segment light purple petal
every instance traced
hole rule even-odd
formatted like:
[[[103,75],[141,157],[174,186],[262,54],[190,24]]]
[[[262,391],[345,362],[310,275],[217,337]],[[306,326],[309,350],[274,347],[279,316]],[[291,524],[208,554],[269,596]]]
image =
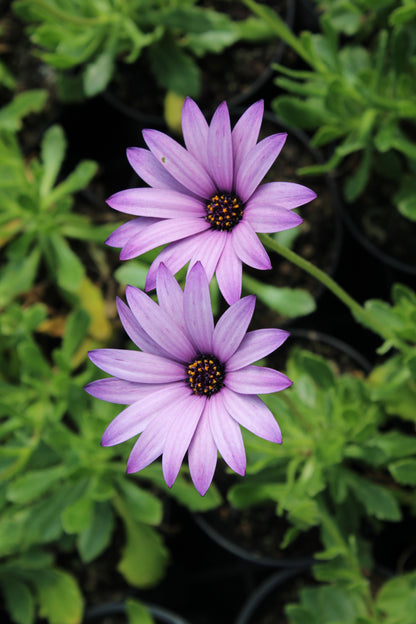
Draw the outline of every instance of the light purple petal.
[[[231,235],[227,232],[227,237],[223,252],[220,257],[216,270],[216,275],[219,288],[223,296],[229,305],[231,305],[237,301],[238,301],[241,296],[242,282],[242,265],[241,261],[236,254],[232,245],[232,240]]]
[[[156,188],[134,188],[121,191],[114,194],[107,199],[107,204],[115,210],[129,214],[140,216],[155,218],[176,218],[203,217],[206,213],[203,205],[200,200],[176,191]]]
[[[231,416],[241,425],[256,435],[267,440],[280,444],[282,443],[282,438],[279,426],[272,413],[259,397],[255,395],[244,395],[233,392],[224,387],[221,392],[225,407]]]
[[[250,202],[255,200],[256,205],[267,206],[274,206],[289,209],[294,209],[311,201],[316,198],[316,193],[307,187],[297,183],[287,182],[269,182],[258,187],[251,197]]]
[[[127,148],[127,157],[130,164],[134,170],[145,183],[154,188],[168,189],[188,193],[187,189],[182,185],[172,176],[168,172],[158,161],[154,155],[147,149],[137,147]]]
[[[142,383],[153,383],[157,384],[166,383],[183,380],[186,376],[183,364],[152,354],[118,349],[104,349],[91,350],[88,354],[91,361],[98,367],[107,373],[115,376],[123,380]]]
[[[289,336],[289,332],[280,329],[272,328],[264,328],[247,333],[244,337],[237,351],[231,356],[227,362],[227,372],[239,369],[253,363],[266,356],[280,347]]]
[[[174,358],[183,362],[189,362],[195,355],[195,350],[194,346],[189,339],[163,308],[158,305],[147,295],[142,291],[131,286],[127,286],[126,291],[126,295],[128,303],[134,315],[147,334],[159,345]]]
[[[174,418],[177,410],[180,410],[182,403],[174,404],[174,408],[158,415],[153,418],[134,445],[127,462],[127,473],[131,473],[138,472],[151,463],[161,455],[166,439],[170,424]]]
[[[287,137],[287,133],[279,133],[267,137],[261,141],[250,150],[242,162],[236,174],[235,186],[237,195],[243,203],[247,202],[258,186],[278,156],[284,144]]]
[[[215,193],[215,186],[211,178],[201,163],[189,152],[169,136],[157,130],[143,130],[143,137],[147,145],[162,166],[177,180],[188,189],[199,196],[208,199]]]
[[[282,373],[270,368],[251,365],[234,371],[226,372],[225,385],[232,391],[243,394],[265,394],[280,391],[290,386],[293,383]]]
[[[170,427],[163,450],[162,461],[163,474],[168,487],[172,486],[177,476],[185,454],[193,436],[199,420],[207,401],[206,397],[202,397],[190,394],[188,395],[186,404],[182,404],[182,410],[176,413],[176,416]]]
[[[136,237],[128,241],[120,255],[120,259],[125,260],[139,256],[148,251],[164,244],[193,235],[208,229],[210,226],[205,220],[198,218],[180,218],[176,219],[164,219],[150,226],[143,231]]]
[[[174,242],[165,247],[155,259],[150,266],[146,279],[145,288],[146,292],[156,287],[156,277],[160,264],[164,264],[174,276],[189,260],[205,235],[206,231],[199,234],[183,239]]]
[[[181,122],[184,141],[187,149],[194,157],[198,161],[203,164],[208,171],[207,145],[208,143],[208,124],[204,116],[195,102],[191,98],[187,97],[184,102],[182,110],[182,122]]]
[[[182,400],[189,393],[189,389],[181,382],[163,386],[144,396],[117,415],[104,432],[101,442],[102,446],[112,446],[123,442],[143,432],[151,421],[160,413],[164,413],[169,410],[172,404]]]
[[[159,219],[137,217],[125,223],[116,229],[106,240],[106,244],[112,247],[123,247],[128,241],[141,233],[146,228],[155,223],[159,222]]]
[[[160,306],[166,313],[169,317],[173,319],[176,324],[186,333],[183,307],[183,291],[171,272],[164,263],[160,263],[156,276],[156,286],[158,302]]]
[[[260,100],[249,107],[243,114],[234,126],[232,133],[232,138],[234,158],[234,164],[235,172],[237,172],[241,163],[248,152],[256,145],[261,126],[264,109],[264,101]]]
[[[234,419],[230,417],[224,405],[221,391],[211,397],[207,404],[207,412],[209,419],[211,431],[216,445],[225,462],[229,465],[232,470],[243,476],[246,468],[246,458],[243,440],[240,428],[238,424]]]
[[[208,281],[211,281],[226,243],[229,233],[224,231],[211,230],[204,233],[204,235],[197,246],[189,264],[189,271],[197,262],[201,262],[207,275]]]
[[[153,393],[156,389],[161,387],[158,385],[134,383],[111,377],[97,380],[90,383],[83,387],[89,394],[99,399],[112,403],[129,405],[139,400],[148,393]]]
[[[254,268],[262,270],[267,270],[272,268],[271,262],[269,257],[263,246],[249,222],[243,219],[233,230],[231,234],[233,247],[236,254],[242,262]]]
[[[214,114],[209,127],[208,142],[208,162],[211,175],[219,191],[226,192],[231,192],[233,185],[233,151],[231,135],[231,129],[229,111],[225,101],[219,105]]]
[[[215,471],[218,452],[211,431],[207,410],[206,407],[200,419],[188,449],[188,461],[191,478],[198,492],[204,496],[212,481]]]
[[[296,213],[284,208],[265,206],[256,206],[253,197],[250,200],[250,208],[247,204],[245,211],[244,218],[252,227],[254,231],[261,233],[267,233],[278,232],[296,227],[302,223],[303,219]]]
[[[200,353],[210,353],[212,349],[212,338],[214,329],[214,325],[208,280],[205,272],[201,264],[197,263],[189,272],[186,280],[184,292],[184,312],[185,324],[191,337],[192,341]]]
[[[254,311],[256,299],[254,295],[249,295],[231,305],[223,314],[218,321],[213,334],[213,353],[221,362],[225,363],[235,352],[241,344]]]
[[[116,303],[119,316],[124,329],[129,337],[142,351],[166,357],[166,351],[162,348],[151,338],[147,334],[135,317],[133,313],[123,301],[117,297],[116,299]]]

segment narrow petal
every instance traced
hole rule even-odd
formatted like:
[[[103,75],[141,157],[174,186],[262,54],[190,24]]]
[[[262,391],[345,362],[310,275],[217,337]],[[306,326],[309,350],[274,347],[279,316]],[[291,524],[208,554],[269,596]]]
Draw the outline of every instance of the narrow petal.
[[[139,256],[148,251],[157,247],[192,235],[206,230],[211,226],[201,218],[179,218],[177,219],[165,219],[158,222],[145,229],[136,237],[128,242],[123,249],[119,257],[123,260],[130,259]]]
[[[174,418],[176,411],[173,409],[157,415],[153,418],[134,445],[127,462],[127,473],[131,473],[138,472],[151,463],[161,455],[165,442],[170,424]]]
[[[278,424],[273,414],[260,398],[255,395],[244,395],[233,392],[224,387],[221,392],[225,406],[230,415],[241,425],[256,435],[264,439],[280,444],[282,443],[282,435]]]
[[[229,305],[231,305],[237,301],[238,301],[241,296],[242,282],[242,265],[241,261],[236,254],[232,245],[232,239],[230,234],[226,232],[227,236],[224,248],[217,265],[216,274],[219,288],[223,296]]]
[[[215,186],[210,176],[201,163],[189,152],[169,136],[157,130],[143,130],[143,137],[147,145],[162,166],[177,180],[185,187],[199,196],[207,199],[211,197],[215,191]]]
[[[217,448],[212,435],[206,406],[202,414],[188,449],[188,461],[191,478],[198,492],[204,496],[212,481],[215,471],[218,453]]]
[[[226,373],[225,384],[232,391],[243,394],[265,394],[280,391],[292,385],[291,380],[282,373],[270,368],[251,365],[240,369]]]
[[[106,240],[106,244],[112,247],[123,247],[128,241],[141,233],[146,228],[160,220],[158,219],[138,217],[125,223],[116,229]]]
[[[122,300],[117,297],[116,299],[116,303],[119,316],[124,329],[129,337],[141,350],[145,352],[163,356],[167,355],[166,351],[157,344],[146,332],[141,326],[130,309]]]
[[[168,189],[181,192],[187,192],[187,189],[182,185],[163,167],[152,153],[147,149],[136,147],[127,148],[127,157],[130,164],[139,177],[147,184],[152,187],[162,189]]]
[[[195,348],[189,339],[163,308],[156,304],[150,297],[140,290],[131,286],[127,286],[126,291],[126,295],[128,303],[134,315],[147,334],[168,353],[175,359],[187,363],[195,356]]]
[[[108,377],[91,382],[83,387],[89,394],[99,399],[112,403],[129,405],[139,400],[149,393],[153,393],[160,385],[134,383],[111,377]]]
[[[242,262],[254,268],[262,270],[268,270],[272,268],[271,262],[267,253],[251,225],[247,220],[242,220],[233,230],[231,234],[233,247],[236,254]]]
[[[243,476],[246,468],[246,458],[243,440],[240,427],[236,421],[230,417],[224,405],[221,392],[213,395],[207,403],[207,410],[212,434],[216,445],[225,462],[229,465],[232,470]]]
[[[160,306],[166,313],[171,318],[186,334],[183,307],[183,291],[171,272],[163,262],[159,266],[156,276],[156,286],[158,302]]]
[[[247,206],[245,210],[244,218],[251,226],[255,232],[264,233],[271,233],[283,231],[298,226],[304,221],[298,214],[287,209],[275,207],[254,205],[253,197],[250,201],[250,208]]]
[[[206,214],[202,202],[195,198],[176,191],[156,188],[146,188],[134,188],[121,191],[114,194],[107,200],[107,204],[115,210],[129,214],[146,217],[161,218],[202,217]]]
[[[208,156],[209,170],[218,190],[225,192],[231,192],[233,185],[233,151],[231,135],[231,128],[229,112],[226,101],[219,105],[214,114],[209,127],[208,142]]]
[[[241,163],[248,152],[256,145],[261,126],[264,110],[264,101],[260,100],[249,107],[243,114],[234,126],[232,133],[232,138],[234,158],[234,164],[235,172],[237,172]]]
[[[162,461],[162,468],[164,477],[168,487],[172,486],[177,476],[185,454],[188,448],[206,403],[206,397],[202,397],[189,394],[185,404],[183,401],[181,411],[176,413],[176,416],[170,427],[163,450]]]
[[[215,328],[213,336],[213,355],[216,355],[220,361],[225,362],[236,352],[242,341],[252,317],[254,311],[256,298],[252,294],[239,300],[228,308],[219,319]]]
[[[209,171],[207,154],[208,136],[208,124],[204,116],[198,106],[191,98],[187,97],[182,108],[182,122],[181,122],[184,141],[186,148],[194,157],[198,161],[203,164],[207,171]]]
[[[266,328],[249,332],[245,335],[238,349],[227,361],[227,372],[239,369],[255,362],[271,353],[281,346],[288,337],[290,333],[282,329]]]
[[[145,288],[146,292],[156,287],[156,278],[159,266],[163,263],[174,276],[189,260],[205,235],[205,232],[198,234],[173,242],[163,249],[151,264],[146,279]]]
[[[162,386],[138,400],[120,413],[108,426],[103,435],[101,442],[102,446],[112,446],[123,442],[143,432],[150,422],[160,413],[165,413],[173,403],[181,400],[189,394],[189,390],[184,384],[176,383]]]
[[[271,182],[260,185],[253,194],[250,200],[256,201],[256,205],[267,206],[274,206],[289,209],[294,209],[311,201],[316,198],[316,193],[307,187],[297,183],[287,182]]]
[[[116,349],[103,349],[91,350],[88,354],[91,361],[98,367],[108,374],[113,375],[123,380],[142,383],[153,383],[157,384],[183,380],[185,377],[184,365],[154,354]]]
[[[184,292],[184,312],[185,324],[193,342],[197,350],[201,353],[210,353],[212,349],[212,337],[214,329],[214,324],[208,280],[201,263],[197,263],[189,272],[186,280]]]
[[[189,271],[197,262],[201,262],[207,276],[209,282],[211,281],[226,243],[229,233],[220,231],[210,230],[204,233],[204,236],[197,246],[189,264]]]
[[[287,136],[286,132],[269,136],[261,141],[251,149],[245,157],[237,171],[235,185],[237,194],[243,203],[247,202],[262,180],[278,156],[284,144]]]

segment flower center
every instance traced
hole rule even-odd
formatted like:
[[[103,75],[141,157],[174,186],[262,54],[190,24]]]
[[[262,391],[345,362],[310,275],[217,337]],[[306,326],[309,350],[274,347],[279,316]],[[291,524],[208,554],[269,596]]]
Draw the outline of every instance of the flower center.
[[[187,366],[187,375],[189,385],[193,393],[202,396],[211,396],[219,391],[224,386],[225,372],[224,365],[220,363],[216,357],[211,355],[201,355]]]
[[[231,231],[234,226],[242,219],[244,211],[244,207],[238,197],[227,193],[221,193],[213,196],[206,205],[206,219],[211,225],[212,229],[223,231]]]

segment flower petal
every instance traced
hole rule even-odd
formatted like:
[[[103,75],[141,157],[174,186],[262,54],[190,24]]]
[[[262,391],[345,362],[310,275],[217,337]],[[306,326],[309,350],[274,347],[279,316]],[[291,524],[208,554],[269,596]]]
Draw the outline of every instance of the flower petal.
[[[123,380],[142,383],[152,383],[159,384],[183,380],[185,377],[184,365],[154,354],[116,349],[103,348],[91,351],[88,354],[91,361],[98,367],[107,373],[115,376]]]
[[[208,158],[209,170],[218,190],[224,192],[231,192],[233,185],[233,151],[231,135],[231,129],[229,112],[226,102],[222,102],[216,110],[213,116],[209,127],[208,142]]]
[[[309,202],[316,198],[316,193],[307,187],[297,183],[287,182],[269,182],[258,187],[251,197],[250,202],[255,200],[256,205],[267,206],[274,206],[289,209],[296,208]]]
[[[185,187],[199,196],[207,199],[211,197],[215,191],[215,186],[210,176],[201,163],[189,152],[169,136],[157,130],[143,130],[143,137],[147,145],[158,161],[169,173]]]
[[[234,228],[231,234],[233,247],[235,252],[242,262],[254,268],[262,270],[268,270],[272,268],[270,258],[256,234],[253,228],[247,220],[243,220]]]
[[[148,335],[142,327],[130,309],[122,300],[117,297],[116,299],[116,303],[119,316],[124,329],[129,337],[142,351],[166,357],[166,351],[162,348],[151,338]]]
[[[204,235],[197,246],[189,264],[189,271],[197,262],[201,262],[209,281],[211,281],[230,233],[223,231],[208,230]]]
[[[128,303],[134,315],[147,334],[168,353],[175,359],[185,362],[189,362],[195,355],[195,350],[194,346],[186,335],[167,313],[165,310],[158,305],[146,294],[142,291],[131,286],[126,286],[126,295]]]
[[[205,168],[209,171],[207,154],[208,134],[208,124],[204,116],[196,103],[190,98],[186,96],[182,110],[182,119],[181,123],[184,142],[187,149],[194,157],[197,160],[203,164]]]
[[[290,334],[287,331],[275,328],[265,328],[246,333],[237,351],[231,356],[227,362],[227,372],[237,370],[255,362],[271,353],[283,344]]]
[[[280,391],[292,385],[292,381],[281,372],[265,367],[251,365],[240,369],[226,373],[225,382],[225,386],[237,393],[246,394],[265,394]]]
[[[255,295],[249,295],[231,305],[222,315],[218,321],[213,333],[213,355],[217,356],[219,360],[225,363],[233,355],[240,345],[243,339],[253,314],[256,300]]]
[[[162,189],[169,189],[181,192],[186,192],[186,188],[182,185],[172,176],[168,172],[158,161],[154,155],[147,149],[136,147],[131,147],[126,150],[129,163],[140,178],[147,184],[152,187]]]
[[[89,394],[99,399],[112,403],[129,405],[139,400],[147,394],[153,392],[161,386],[157,385],[133,383],[112,377],[108,377],[91,382],[83,387]]]
[[[255,232],[266,233],[278,232],[296,227],[302,223],[303,219],[296,213],[284,208],[265,206],[260,206],[254,205],[254,201],[252,197],[250,200],[250,206],[246,206],[244,217],[251,226]]]
[[[207,410],[211,431],[216,445],[225,462],[229,465],[232,470],[243,476],[246,468],[246,458],[243,440],[240,428],[238,424],[234,419],[230,417],[224,405],[221,392],[212,396],[207,403]]]
[[[189,394],[187,397],[186,403],[182,402],[182,407],[181,411],[176,413],[176,416],[169,429],[165,444],[163,448],[162,463],[163,474],[168,487],[172,486],[177,476],[185,454],[193,436],[199,420],[207,401],[206,397],[202,397]]]
[[[242,265],[241,261],[236,254],[232,245],[232,240],[231,236],[228,232],[224,248],[217,265],[216,272],[216,276],[219,288],[226,301],[230,306],[241,298],[242,281]]]
[[[108,245],[112,247],[123,247],[129,240],[138,235],[146,228],[160,221],[158,219],[138,217],[127,222],[120,226],[109,236],[105,242]]]
[[[191,478],[198,492],[204,496],[212,481],[215,471],[218,453],[211,431],[207,409],[205,408],[202,414],[188,449],[188,461]]]
[[[102,446],[112,446],[123,442],[144,431],[150,422],[160,413],[170,410],[170,406],[188,395],[189,391],[184,384],[178,383],[165,385],[144,396],[117,415],[104,432],[101,442]]]
[[[134,445],[127,462],[127,473],[131,473],[138,472],[151,463],[161,455],[171,421],[174,419],[177,410],[173,409],[160,414],[153,418]]]
[[[140,216],[161,218],[202,217],[206,214],[202,202],[195,198],[176,191],[156,188],[146,188],[133,188],[121,191],[114,194],[107,199],[107,204],[115,210],[129,214]]]
[[[171,272],[162,262],[159,266],[156,277],[156,286],[158,302],[160,306],[166,313],[169,317],[173,319],[178,326],[186,333],[183,308],[183,291]]]
[[[211,226],[201,218],[179,218],[177,219],[164,219],[150,226],[144,230],[136,237],[128,241],[120,255],[120,259],[125,260],[139,256],[148,251],[157,247],[192,235],[208,229]]]
[[[242,162],[236,174],[235,186],[237,195],[243,203],[247,202],[262,180],[278,156],[284,144],[287,137],[287,133],[279,133],[267,137],[261,141],[250,150]]]
[[[214,324],[208,279],[202,265],[198,261],[189,272],[186,280],[184,292],[184,312],[185,324],[193,342],[197,350],[201,353],[210,353],[212,349],[212,339],[214,328]]]
[[[234,158],[234,164],[235,172],[237,172],[240,165],[247,153],[256,145],[261,126],[264,110],[264,102],[261,100],[251,105],[243,114],[234,126],[232,133],[232,138]]]
[[[282,438],[279,426],[273,414],[260,398],[255,395],[244,395],[233,392],[224,387],[221,392],[225,406],[230,415],[241,425],[256,435],[264,439],[280,444],[282,443]]]
[[[151,264],[146,279],[145,288],[146,292],[156,287],[156,278],[159,266],[163,263],[174,276],[189,260],[205,235],[205,232],[198,234],[173,242],[163,249]]]

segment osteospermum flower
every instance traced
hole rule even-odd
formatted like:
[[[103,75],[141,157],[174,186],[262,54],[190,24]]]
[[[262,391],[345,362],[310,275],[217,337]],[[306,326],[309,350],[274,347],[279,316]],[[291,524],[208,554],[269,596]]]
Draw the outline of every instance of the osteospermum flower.
[[[253,104],[241,117],[231,131],[229,111],[225,102],[217,108],[209,125],[195,102],[188,97],[184,103],[182,114],[182,128],[186,149],[167,135],[157,130],[143,130],[143,137],[149,149],[134,147],[127,150],[127,158],[135,171],[151,188],[133,188],[116,193],[108,199],[108,204],[114,209],[137,217],[117,229],[106,241],[110,246],[122,247],[120,258],[126,261],[161,245],[166,245],[150,267],[145,286],[146,291],[154,289],[158,265],[163,262],[174,274],[189,262],[189,269],[199,260],[204,267],[209,280],[216,274],[220,290],[228,303],[233,303],[241,297],[242,263],[258,269],[271,269],[270,259],[256,233],[271,233],[288,229],[300,224],[303,220],[291,210],[306,203],[317,197],[314,192],[300,184],[284,182],[271,182],[258,186],[279,154],[288,136],[284,133],[273,134],[257,143],[263,115],[263,101]]]
[[[186,452],[192,480],[200,494],[204,495],[212,480],[219,452],[230,467],[241,476],[245,473],[246,457],[240,425],[261,437],[281,444],[280,429],[272,413],[257,395],[282,390],[292,383],[285,375],[270,368],[251,365],[256,361],[272,352],[284,342],[289,333],[278,329],[260,329],[246,333],[254,311],[255,297],[251,295],[243,298],[228,308],[214,326],[208,282],[203,266],[198,262],[190,271],[183,291],[169,270],[161,263],[156,278],[158,305],[142,291],[131,286],[126,289],[128,306],[121,301],[117,302],[120,319],[127,333],[140,350],[100,349],[88,353],[92,362],[112,376],[88,384],[85,389],[95,397],[111,402],[129,405],[109,425],[102,438],[102,446],[112,446],[140,434],[130,454],[127,465],[127,473],[138,472],[161,455],[164,478],[169,488],[174,483]]]

